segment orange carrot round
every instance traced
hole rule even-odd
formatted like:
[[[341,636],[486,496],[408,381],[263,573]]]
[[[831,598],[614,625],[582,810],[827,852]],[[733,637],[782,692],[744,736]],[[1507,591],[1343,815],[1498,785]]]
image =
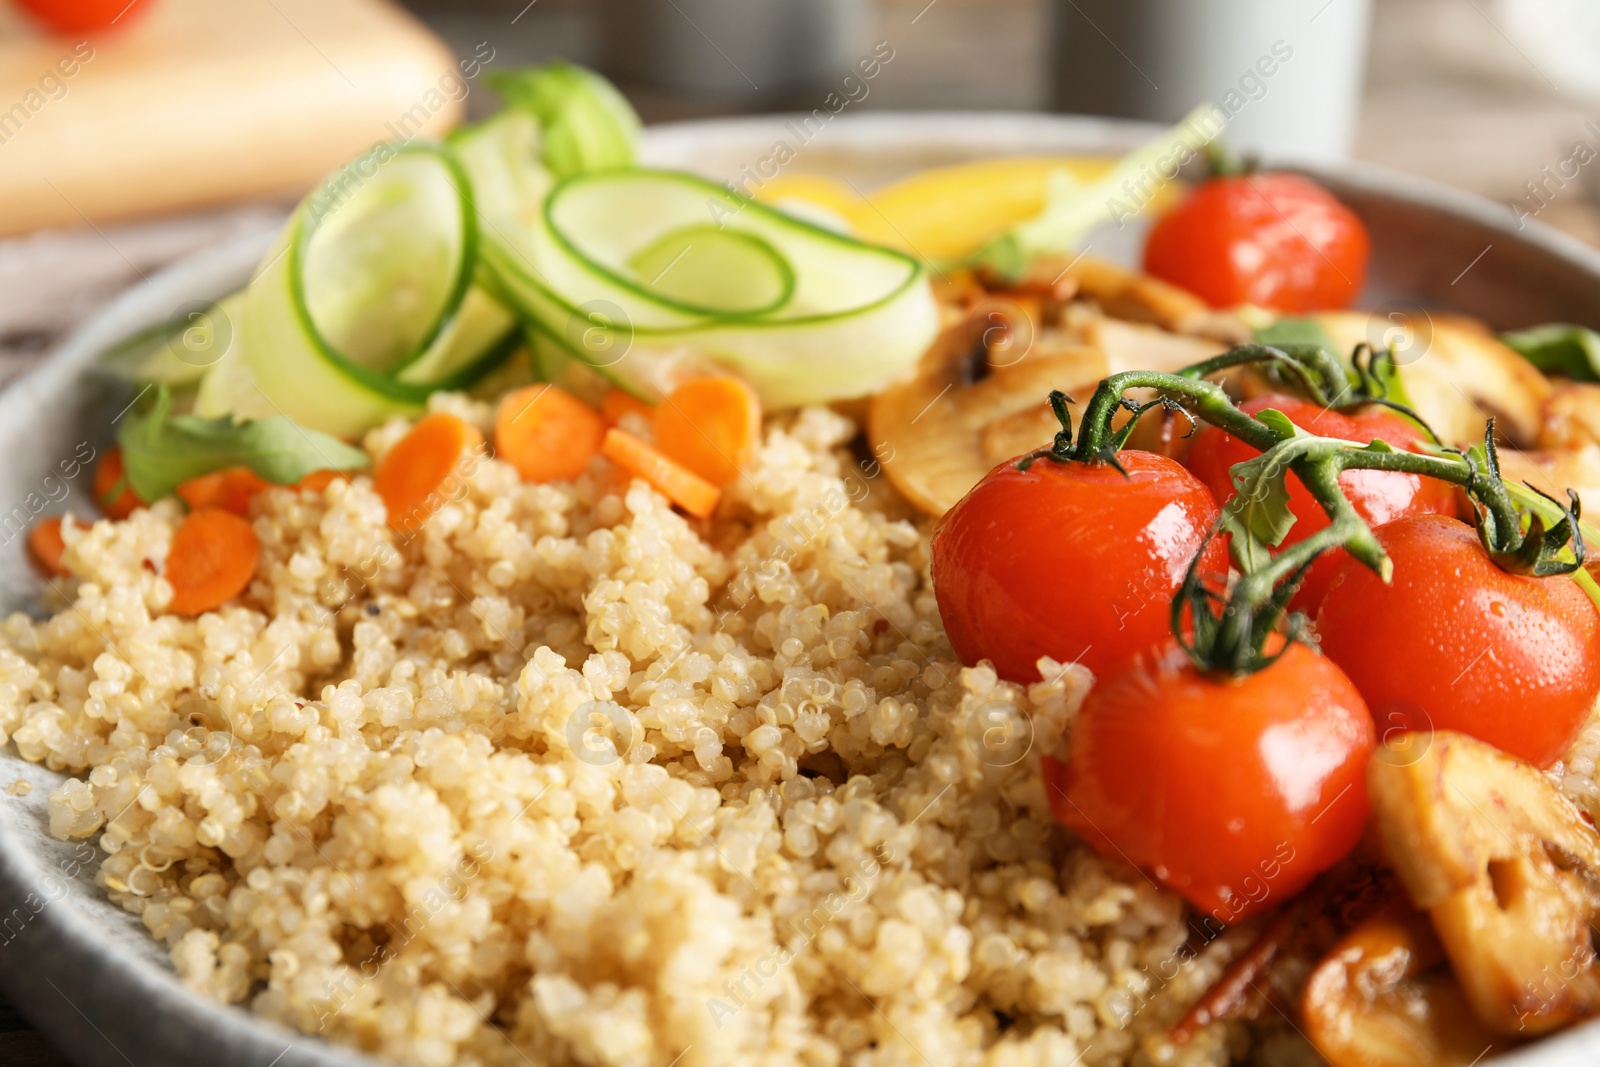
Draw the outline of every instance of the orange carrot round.
[[[113,445],[106,450],[96,468],[93,483],[93,494],[103,513],[109,518],[116,520],[125,519],[137,508],[146,505],[135,494],[127,482],[121,448]]]
[[[505,397],[498,408],[495,427],[495,445],[498,456],[515,467],[524,482],[568,481],[582,474],[599,448],[607,427],[600,413],[558,387],[541,383],[515,390]]]
[[[214,610],[242,593],[255,574],[259,558],[259,542],[250,523],[237,515],[219,508],[202,508],[191,513],[182,521],[174,535],[167,559],[165,576],[174,591],[167,610],[173,614],[195,616]]]
[[[619,388],[612,388],[602,397],[600,409],[603,419],[611,426],[620,425],[623,417],[627,415],[637,415],[648,423],[655,416],[656,408],[642,400]]]
[[[31,559],[40,573],[48,577],[69,577],[71,572],[63,565],[63,557],[66,548],[62,533],[63,516],[51,516],[40,520],[29,531],[27,543]]]
[[[181,483],[174,492],[192,510],[208,507],[218,507],[241,516],[247,516],[250,502],[257,494],[275,486],[246,467],[233,467],[198,476]],[[325,469],[311,472],[288,488],[313,491],[320,494],[332,481],[349,478],[346,471]]]
[[[216,471],[189,479],[179,485],[174,491],[192,511],[208,507],[217,507],[241,516],[247,516],[250,500],[271,485],[247,467],[234,467]]]
[[[613,428],[606,432],[600,453],[628,472],[644,480],[693,517],[706,518],[714,512],[722,490],[626,431]]]
[[[439,508],[464,491],[465,481],[474,468],[484,438],[478,430],[455,415],[437,411],[423,418],[383,456],[374,473],[374,487],[385,502],[390,527],[408,535],[416,532]]]
[[[734,376],[719,376],[693,379],[677,388],[655,409],[653,426],[655,445],[660,451],[719,488],[733,482],[750,459],[760,435],[761,415],[760,401],[749,386]]]

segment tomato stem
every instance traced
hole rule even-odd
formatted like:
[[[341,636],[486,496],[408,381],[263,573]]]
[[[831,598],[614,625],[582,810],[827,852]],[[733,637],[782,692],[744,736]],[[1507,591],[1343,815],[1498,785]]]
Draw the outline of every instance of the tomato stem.
[[[1234,406],[1220,385],[1206,380],[1212,375],[1237,366],[1263,364],[1292,379],[1311,400],[1324,407],[1340,410],[1376,402],[1397,410],[1422,426],[1430,438],[1437,439],[1419,417],[1405,406],[1386,399],[1385,366],[1392,366],[1392,355],[1373,351],[1365,344],[1358,346],[1351,362],[1355,376],[1328,350],[1319,344],[1249,345],[1239,347],[1173,373],[1131,370],[1104,379],[1086,409],[1076,445],[1072,446],[1070,421],[1057,409],[1066,437],[1059,433],[1052,451],[1056,458],[1088,462],[1103,461],[1125,443],[1138,416],[1154,406],[1178,407],[1221,428],[1263,452],[1277,442],[1278,436],[1263,432],[1258,422]],[[1143,403],[1125,397],[1126,391],[1149,387],[1161,393],[1157,400]],[[1117,410],[1129,410],[1134,416],[1119,432],[1110,425]]]
[[[1514,495],[1500,477],[1490,419],[1483,446],[1461,451],[1432,441],[1425,452],[1403,451],[1379,439],[1365,445],[1312,435],[1272,408],[1253,416],[1236,407],[1221,386],[1205,378],[1233,366],[1263,362],[1295,377],[1313,399],[1327,407],[1382,402],[1427,426],[1405,406],[1385,401],[1381,359],[1390,358],[1359,345],[1353,357],[1354,380],[1341,362],[1319,345],[1245,345],[1174,373],[1131,371],[1106,377],[1086,406],[1075,439],[1066,395],[1054,392],[1050,401],[1063,428],[1050,448],[1039,453],[1059,462],[1117,463],[1116,458],[1141,414],[1155,406],[1180,409],[1233,435],[1262,453],[1230,470],[1237,491],[1224,510],[1221,527],[1230,534],[1232,554],[1242,573],[1225,599],[1207,587],[1193,564],[1173,603],[1173,630],[1197,667],[1239,675],[1260,670],[1282,653],[1265,651],[1274,632],[1294,641],[1304,631],[1305,617],[1289,614],[1287,605],[1308,569],[1322,553],[1341,547],[1389,582],[1393,563],[1338,484],[1344,470],[1392,471],[1432,478],[1463,488],[1476,508],[1479,537],[1493,560],[1507,571],[1538,576],[1569,574],[1581,568],[1585,556],[1577,496],[1569,492],[1569,504]],[[1330,524],[1291,547],[1276,552],[1296,519],[1287,507],[1286,478],[1296,476],[1327,514]],[[1131,389],[1156,389],[1156,400],[1139,402],[1124,395]],[[1112,420],[1124,409],[1134,416],[1118,430]]]
[[[1089,462],[1102,461],[1126,440],[1128,427],[1144,412],[1161,402],[1139,403],[1123,396],[1130,389],[1150,388],[1158,390],[1164,398],[1180,406],[1191,415],[1221,428],[1261,451],[1271,448],[1280,439],[1275,432],[1235,406],[1220,385],[1198,376],[1149,371],[1127,371],[1103,379],[1085,409],[1076,442],[1064,448],[1060,434],[1053,452],[1057,458]],[[1121,432],[1112,428],[1112,420],[1118,410],[1131,410],[1135,416]],[[1201,373],[1211,373],[1229,364],[1221,364]],[[1197,368],[1218,362],[1211,360]]]

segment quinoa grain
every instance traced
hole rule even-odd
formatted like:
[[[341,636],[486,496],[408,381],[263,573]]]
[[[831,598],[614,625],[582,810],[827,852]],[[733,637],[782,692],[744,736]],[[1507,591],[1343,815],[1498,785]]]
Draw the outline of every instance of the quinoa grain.
[[[507,465],[485,460],[409,542],[392,531],[368,477],[333,481],[319,494],[271,489],[252,505],[262,564],[240,600],[194,620],[163,614],[172,592],[159,573],[181,512],[172,502],[65,532],[73,600],[45,622],[15,614],[0,627],[0,734],[26,758],[77,775],[50,795],[50,828],[60,838],[101,837],[100,885],[169,947],[174,970],[193,989],[286,1024],[408,1063],[450,1065],[1058,1067],[1123,1063],[1221,1064],[1248,1039],[1244,1023],[1217,1024],[1180,1049],[1163,1035],[1236,950],[1226,938],[1162,979],[1191,933],[1182,906],[1133,871],[1111,867],[1053,824],[1038,777],[1037,755],[1058,745],[1090,680],[1082,669],[1046,663],[1046,682],[1025,689],[956,662],[943,636],[928,578],[927,526],[858,471],[847,447],[854,426],[823,408],[777,420],[713,522],[689,522],[641,482],[620,488],[603,461],[569,485],[523,485]],[[999,759],[976,741],[1001,719],[1029,732]],[[461,396],[433,402],[485,427],[493,412]],[[375,459],[405,431],[399,420],[367,436]]]

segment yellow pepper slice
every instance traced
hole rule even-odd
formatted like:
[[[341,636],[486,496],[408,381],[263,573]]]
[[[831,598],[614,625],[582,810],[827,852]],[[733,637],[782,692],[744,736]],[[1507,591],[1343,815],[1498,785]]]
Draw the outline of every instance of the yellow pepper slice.
[[[756,192],[757,200],[780,205],[784,200],[804,202],[846,222],[858,238],[902,250],[934,262],[951,262],[973,254],[1017,224],[1037,216],[1044,210],[1053,176],[1063,173],[1083,183],[1099,179],[1115,167],[1115,158],[1051,156],[994,159],[927,169],[864,196],[848,183],[815,174],[782,175],[766,183]],[[1155,197],[1149,207],[1159,210],[1176,194],[1170,187]]]

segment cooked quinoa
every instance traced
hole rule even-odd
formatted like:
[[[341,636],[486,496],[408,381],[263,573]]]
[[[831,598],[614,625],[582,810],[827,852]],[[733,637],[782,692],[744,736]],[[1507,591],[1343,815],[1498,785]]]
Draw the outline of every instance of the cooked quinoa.
[[[161,614],[171,592],[160,572],[180,511],[172,501],[65,535],[76,590],[48,621],[13,615],[0,632],[0,734],[26,758],[78,775],[50,794],[51,831],[64,839],[101,837],[100,885],[169,947],[175,970],[190,987],[300,1029],[413,1064],[986,1066],[1221,1063],[1244,1056],[1285,1064],[1315,1058],[1281,1017],[1212,1025],[1180,1048],[1164,1035],[1253,933],[1250,925],[1206,941],[1180,901],[1131,869],[1108,865],[1053,822],[1039,782],[1038,754],[1056,749],[1091,678],[1045,661],[1045,681],[1025,689],[955,661],[942,632],[928,575],[928,531],[848,449],[854,425],[827,409],[808,409],[778,422],[709,525],[684,519],[643,483],[624,484],[602,459],[572,485],[522,485],[509,465],[483,458],[415,537],[397,536],[366,476],[314,493],[272,489],[253,503],[262,566],[239,602],[195,620]],[[1568,791],[1590,791],[1600,735],[1590,729]],[[443,395],[432,401],[488,429],[489,407]],[[407,429],[399,420],[366,438],[375,459]]]

